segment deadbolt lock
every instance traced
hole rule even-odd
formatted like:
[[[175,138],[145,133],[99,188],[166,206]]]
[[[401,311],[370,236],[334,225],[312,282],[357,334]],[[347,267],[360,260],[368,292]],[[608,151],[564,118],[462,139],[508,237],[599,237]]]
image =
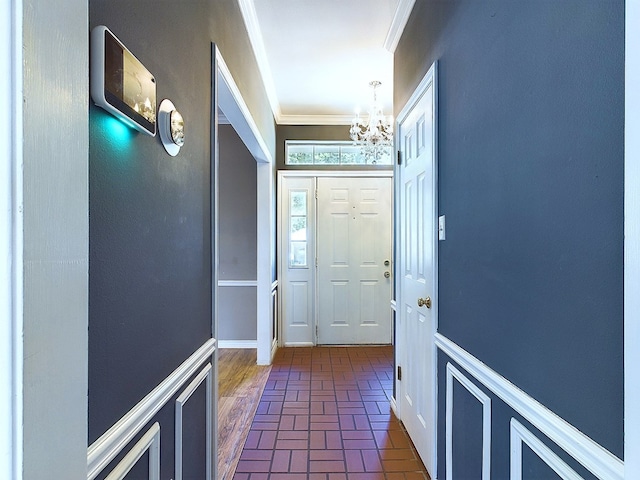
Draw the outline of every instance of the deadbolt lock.
[[[418,307],[421,307],[426,306],[427,308],[431,308],[432,304],[431,298],[428,296],[425,298],[418,298],[417,303]]]
[[[385,266],[389,266],[390,265],[390,261],[389,260],[385,260],[384,263]]]

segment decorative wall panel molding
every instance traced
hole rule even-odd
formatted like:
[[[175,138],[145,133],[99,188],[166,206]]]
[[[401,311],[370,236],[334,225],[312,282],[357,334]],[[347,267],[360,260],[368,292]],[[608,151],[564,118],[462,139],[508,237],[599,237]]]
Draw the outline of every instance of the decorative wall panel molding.
[[[88,480],[93,480],[125,447],[132,439],[200,368],[203,363],[211,358],[216,346],[216,340],[212,338],[206,342],[163,381],[89,447],[87,453],[88,472],[87,476]]]
[[[448,363],[447,366],[446,389],[446,480],[453,480],[453,399],[453,382],[454,378],[474,396],[482,405],[482,480],[490,480],[491,452],[491,399],[458,370],[452,364]]]
[[[160,425],[156,422],[131,449],[125,456],[109,474],[104,480],[122,480],[144,454],[145,452],[149,451],[149,480],[160,480]]]
[[[175,480],[183,480],[183,474],[183,406],[189,399],[199,386],[206,380],[206,475],[204,480],[211,480],[212,476],[212,428],[211,424],[213,403],[212,402],[212,366],[210,362],[192,381],[179,396],[176,401],[175,408]]]
[[[624,465],[622,461],[603,447],[533,398],[459,346],[438,332],[434,337],[436,346],[458,364],[539,430],[547,437],[570,455],[597,477],[615,480],[624,480]]]
[[[540,458],[564,480],[582,480],[582,477],[572,469],[527,429],[513,417],[510,423],[510,480],[522,480],[522,447],[525,443]]]

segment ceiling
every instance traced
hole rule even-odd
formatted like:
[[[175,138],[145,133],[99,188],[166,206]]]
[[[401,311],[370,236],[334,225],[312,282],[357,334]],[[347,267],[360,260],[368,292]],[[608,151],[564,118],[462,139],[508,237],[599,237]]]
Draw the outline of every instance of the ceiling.
[[[413,0],[238,0],[277,123],[282,124],[349,124],[356,109],[366,112],[372,100],[371,80],[378,80],[383,83],[378,89],[378,99],[387,115],[392,113],[393,52],[413,6]]]

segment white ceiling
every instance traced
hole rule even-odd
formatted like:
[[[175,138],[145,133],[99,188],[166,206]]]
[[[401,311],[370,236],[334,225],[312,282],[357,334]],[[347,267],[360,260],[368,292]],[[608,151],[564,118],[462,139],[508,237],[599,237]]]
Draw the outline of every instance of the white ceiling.
[[[369,82],[377,79],[383,83],[378,89],[378,99],[387,115],[392,113],[393,52],[415,0],[238,0],[258,62],[276,120],[280,124],[348,124],[358,107],[364,113],[372,101],[372,94]]]

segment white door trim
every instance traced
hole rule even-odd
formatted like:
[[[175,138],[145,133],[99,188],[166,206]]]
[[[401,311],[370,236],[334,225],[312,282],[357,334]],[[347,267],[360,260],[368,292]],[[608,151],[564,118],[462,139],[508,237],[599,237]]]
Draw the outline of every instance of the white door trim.
[[[1,317],[6,320],[0,323],[0,477],[15,480],[22,478],[22,382],[23,378],[22,367],[23,348],[22,339],[23,281],[22,222],[22,147],[22,38],[22,0],[11,0],[0,5],[0,68],[9,75],[0,76],[0,108],[9,114],[9,127],[0,129],[0,158],[5,159],[0,165],[0,275],[5,281],[0,284],[0,299]]]
[[[640,458],[637,454],[640,450],[640,300],[638,294],[640,290],[640,52],[637,47],[640,43],[640,1],[626,1],[625,6],[625,175],[624,185],[625,199],[624,210],[625,214],[624,275],[624,322],[625,420],[624,424],[625,436],[625,479],[640,479]]]
[[[257,163],[257,306],[257,364],[268,365],[272,360],[272,341],[273,337],[271,317],[271,297],[272,273],[275,262],[275,224],[273,172],[273,156],[241,94],[239,89],[217,47],[215,47],[218,77],[218,102],[216,106],[221,109]]]
[[[432,83],[433,105],[434,112],[432,138],[434,155],[432,167],[433,211],[434,219],[438,219],[438,123],[438,64],[434,62],[416,88],[396,119],[395,132],[395,137],[396,150],[398,150],[399,134],[399,127],[426,92],[428,87]],[[432,454],[433,476],[436,477],[437,471],[438,432],[437,423],[438,413],[437,409],[438,401],[438,369],[437,360],[438,350],[434,344],[432,360],[432,376],[434,383],[432,403],[434,407],[431,417],[434,426],[433,442],[434,448]],[[433,316],[434,324],[433,331],[437,333],[439,300],[438,287],[438,241],[437,228],[432,233],[434,237],[432,257],[433,261]],[[397,257],[395,262],[396,294],[396,305],[402,305],[402,298],[401,277]],[[394,189],[396,197],[396,209],[399,205],[397,196],[401,191],[400,184],[400,175],[396,175],[396,183]],[[401,406],[402,402],[395,402],[402,420],[403,414]],[[396,375],[396,392],[402,392],[402,383],[399,384]],[[397,237],[394,242],[397,247],[396,253],[403,245]],[[399,222],[400,212],[396,210],[395,217]],[[396,172],[400,166],[395,165]],[[401,315],[401,311],[396,314]]]
[[[393,177],[394,173],[393,170],[383,170],[375,171],[371,170],[361,171],[356,170],[352,171],[344,170],[280,170],[278,172],[279,179],[281,177],[359,177]]]

